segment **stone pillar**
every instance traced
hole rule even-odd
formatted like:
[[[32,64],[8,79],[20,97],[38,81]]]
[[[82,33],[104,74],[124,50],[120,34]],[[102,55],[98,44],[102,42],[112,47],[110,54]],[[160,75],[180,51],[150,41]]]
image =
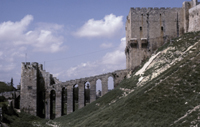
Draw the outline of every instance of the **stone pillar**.
[[[190,2],[183,2],[183,8],[182,6],[183,10],[183,17],[184,29],[184,33],[187,33],[189,28],[189,10],[191,7],[191,6]]]
[[[106,94],[108,91],[108,78],[107,77],[104,79],[102,79],[102,96]]]
[[[73,112],[73,85],[72,85],[68,87],[67,88],[67,114],[69,114]]]
[[[45,119],[50,119],[50,91],[46,91],[45,96]]]
[[[90,103],[91,103],[96,100],[96,81],[91,81],[90,84]]]
[[[84,93],[85,90],[84,83],[80,83],[79,85],[78,83],[79,92],[79,96],[78,94],[79,98],[78,101],[79,105],[79,109],[85,106],[85,91]]]
[[[61,116],[61,111],[62,113],[61,108],[62,98],[61,100],[62,95],[60,94],[62,94],[60,89],[56,91],[56,97],[55,110],[55,114],[56,116],[55,117],[57,118]]]
[[[116,81],[116,78],[118,77],[113,77],[114,89],[115,89],[118,85]]]

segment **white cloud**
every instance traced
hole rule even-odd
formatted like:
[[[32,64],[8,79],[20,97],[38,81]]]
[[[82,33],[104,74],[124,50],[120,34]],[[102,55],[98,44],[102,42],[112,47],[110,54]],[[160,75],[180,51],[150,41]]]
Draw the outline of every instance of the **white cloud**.
[[[87,77],[101,74],[115,71],[116,70],[125,69],[126,65],[126,59],[124,51],[126,45],[126,41],[124,37],[123,39],[122,37],[120,45],[112,52],[107,53],[106,55],[101,58],[101,60],[93,61],[95,62],[90,62],[82,63],[76,66],[72,67],[66,71],[62,71],[62,75],[61,73],[59,79],[64,79],[67,77],[70,79],[74,79]]]
[[[112,43],[104,43],[99,46],[102,48],[109,48],[113,47]]]
[[[46,52],[50,52],[52,53],[57,52],[63,49],[61,46],[63,42],[63,37],[59,36],[56,35],[57,31],[61,30],[63,26],[56,24],[47,24],[43,23],[35,29],[27,32],[27,29],[29,25],[33,19],[33,16],[31,15],[26,15],[21,21],[17,22],[13,22],[9,21],[1,23],[0,24],[0,42],[1,46],[3,44],[8,46],[13,45],[17,46],[22,45],[20,46],[25,45],[30,46],[32,47],[34,51]]]
[[[20,76],[19,76],[18,72],[20,72],[20,63],[25,60],[25,54],[28,53],[34,55],[32,54],[36,54],[32,52],[44,52],[53,53],[61,51],[63,48],[62,43],[63,45],[63,40],[64,40],[62,36],[60,36],[60,31],[62,31],[63,27],[64,26],[56,24],[42,23],[38,24],[36,28],[29,30],[30,25],[33,20],[33,16],[31,15],[27,15],[19,21],[14,22],[10,21],[0,22],[0,75],[1,79],[9,81],[9,80],[12,77],[16,79],[18,76],[17,81]]]
[[[124,61],[125,61],[125,57],[126,59],[124,51],[126,45],[126,41],[124,37],[123,39],[122,37],[121,42],[117,50],[114,51],[106,54],[102,59],[102,63],[106,65],[107,64],[114,64],[112,65],[118,64]]]
[[[86,22],[75,34],[76,35],[79,37],[111,37],[117,34],[118,34],[123,27],[123,21],[122,23],[123,16],[116,16],[112,14],[108,15],[106,15],[103,20],[97,20],[91,19]]]

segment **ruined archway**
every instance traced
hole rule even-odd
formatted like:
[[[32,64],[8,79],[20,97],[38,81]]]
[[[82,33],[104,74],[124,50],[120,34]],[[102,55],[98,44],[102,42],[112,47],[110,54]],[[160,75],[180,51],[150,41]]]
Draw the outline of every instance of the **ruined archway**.
[[[79,96],[79,89],[78,84],[77,84],[73,86],[73,111],[74,111],[78,110],[78,106],[79,106],[78,102]]]
[[[15,107],[16,109],[20,109],[20,95],[16,97],[15,102]]]
[[[111,75],[108,79],[108,91],[110,91],[114,89],[114,79]]]
[[[90,103],[90,82],[86,82],[84,88],[84,94],[85,98],[84,96],[85,102],[84,100],[85,104],[83,105],[86,105]]]
[[[53,90],[51,90],[50,95],[50,119],[54,119],[55,117],[55,108],[56,96],[56,92]]]
[[[96,82],[96,99],[100,98],[102,93],[102,82],[99,78]]]
[[[62,96],[61,107],[62,115],[66,115],[67,113],[67,90],[65,86],[63,89],[62,87]]]

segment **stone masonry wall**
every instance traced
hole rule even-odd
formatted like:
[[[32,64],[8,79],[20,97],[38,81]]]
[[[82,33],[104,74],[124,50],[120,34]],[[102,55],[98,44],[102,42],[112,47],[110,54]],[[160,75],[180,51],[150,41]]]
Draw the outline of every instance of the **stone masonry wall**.
[[[194,6],[193,8],[189,9],[189,28],[188,32],[197,31],[199,31],[200,29],[200,5],[196,5],[198,6]]]
[[[21,91],[20,96],[21,94],[20,103],[20,109],[25,111],[26,112],[31,113],[29,114],[37,116],[37,80],[38,70],[37,72],[38,67],[37,63],[31,63],[33,64],[27,63],[22,63],[21,80]]]
[[[100,75],[83,78],[74,80],[67,81],[65,82],[61,82],[57,84],[54,84],[48,87],[47,89],[48,93],[47,91],[46,101],[48,96],[49,98],[50,91],[54,90],[56,93],[56,97],[55,114],[56,112],[55,117],[59,117],[63,114],[61,113],[62,109],[61,106],[62,100],[61,96],[62,90],[63,88],[67,89],[67,114],[69,114],[73,112],[74,111],[73,90],[74,86],[77,85],[78,85],[79,90],[78,94],[79,98],[78,103],[79,107],[78,107],[79,109],[85,106],[85,97],[84,95],[85,83],[88,82],[90,83],[90,103],[96,100],[96,82],[99,78],[102,82],[102,95],[105,95],[108,91],[108,79],[109,77],[113,77],[114,81],[114,87],[116,87],[126,76],[128,72],[128,70],[121,70],[110,73],[108,73]],[[46,117],[47,119],[51,117],[50,116],[49,112],[50,108],[49,104],[47,104],[46,111]],[[49,103],[51,98],[50,97],[47,103],[48,103]]]
[[[28,61],[28,63],[22,63],[21,78],[21,85],[20,96],[21,94],[20,103],[20,109],[33,115],[43,118],[45,117],[45,113],[47,109],[45,109],[45,104],[49,104],[50,103],[45,103],[45,101],[48,102],[49,96],[46,97],[46,89],[51,85],[59,82],[60,81],[55,81],[52,75],[44,70],[42,64],[38,65],[38,63],[31,63],[31,65]]]
[[[184,33],[185,29],[187,21],[186,18],[184,21],[184,16],[186,15],[187,9],[189,10],[186,5],[186,7],[184,8],[131,8],[129,13],[127,17],[126,28],[126,45],[127,45],[125,50],[126,56],[126,68],[129,69],[133,69],[138,66],[156,50],[169,40],[175,37],[178,37]]]

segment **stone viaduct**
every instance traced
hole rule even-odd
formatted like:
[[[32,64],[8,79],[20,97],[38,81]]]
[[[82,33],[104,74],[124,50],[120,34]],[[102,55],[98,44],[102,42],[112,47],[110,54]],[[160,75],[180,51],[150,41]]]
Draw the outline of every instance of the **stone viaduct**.
[[[54,77],[49,73],[44,70],[43,71],[42,65],[38,65],[38,63],[22,63],[21,84],[21,92],[20,109],[33,115],[35,115],[48,119],[52,119],[56,117],[59,117],[65,114],[64,111],[65,104],[67,104],[67,114],[69,114],[76,110],[75,109],[74,90],[75,86],[78,86],[78,107],[79,109],[85,106],[86,104],[85,95],[86,83],[91,85],[90,86],[89,90],[90,96],[90,103],[96,100],[96,84],[97,80],[101,80],[102,86],[102,95],[105,95],[108,91],[108,77],[112,77],[114,81],[114,87],[118,86],[118,85],[126,76],[128,72],[127,70],[121,70],[110,73],[89,77],[63,82],[61,82]]]

